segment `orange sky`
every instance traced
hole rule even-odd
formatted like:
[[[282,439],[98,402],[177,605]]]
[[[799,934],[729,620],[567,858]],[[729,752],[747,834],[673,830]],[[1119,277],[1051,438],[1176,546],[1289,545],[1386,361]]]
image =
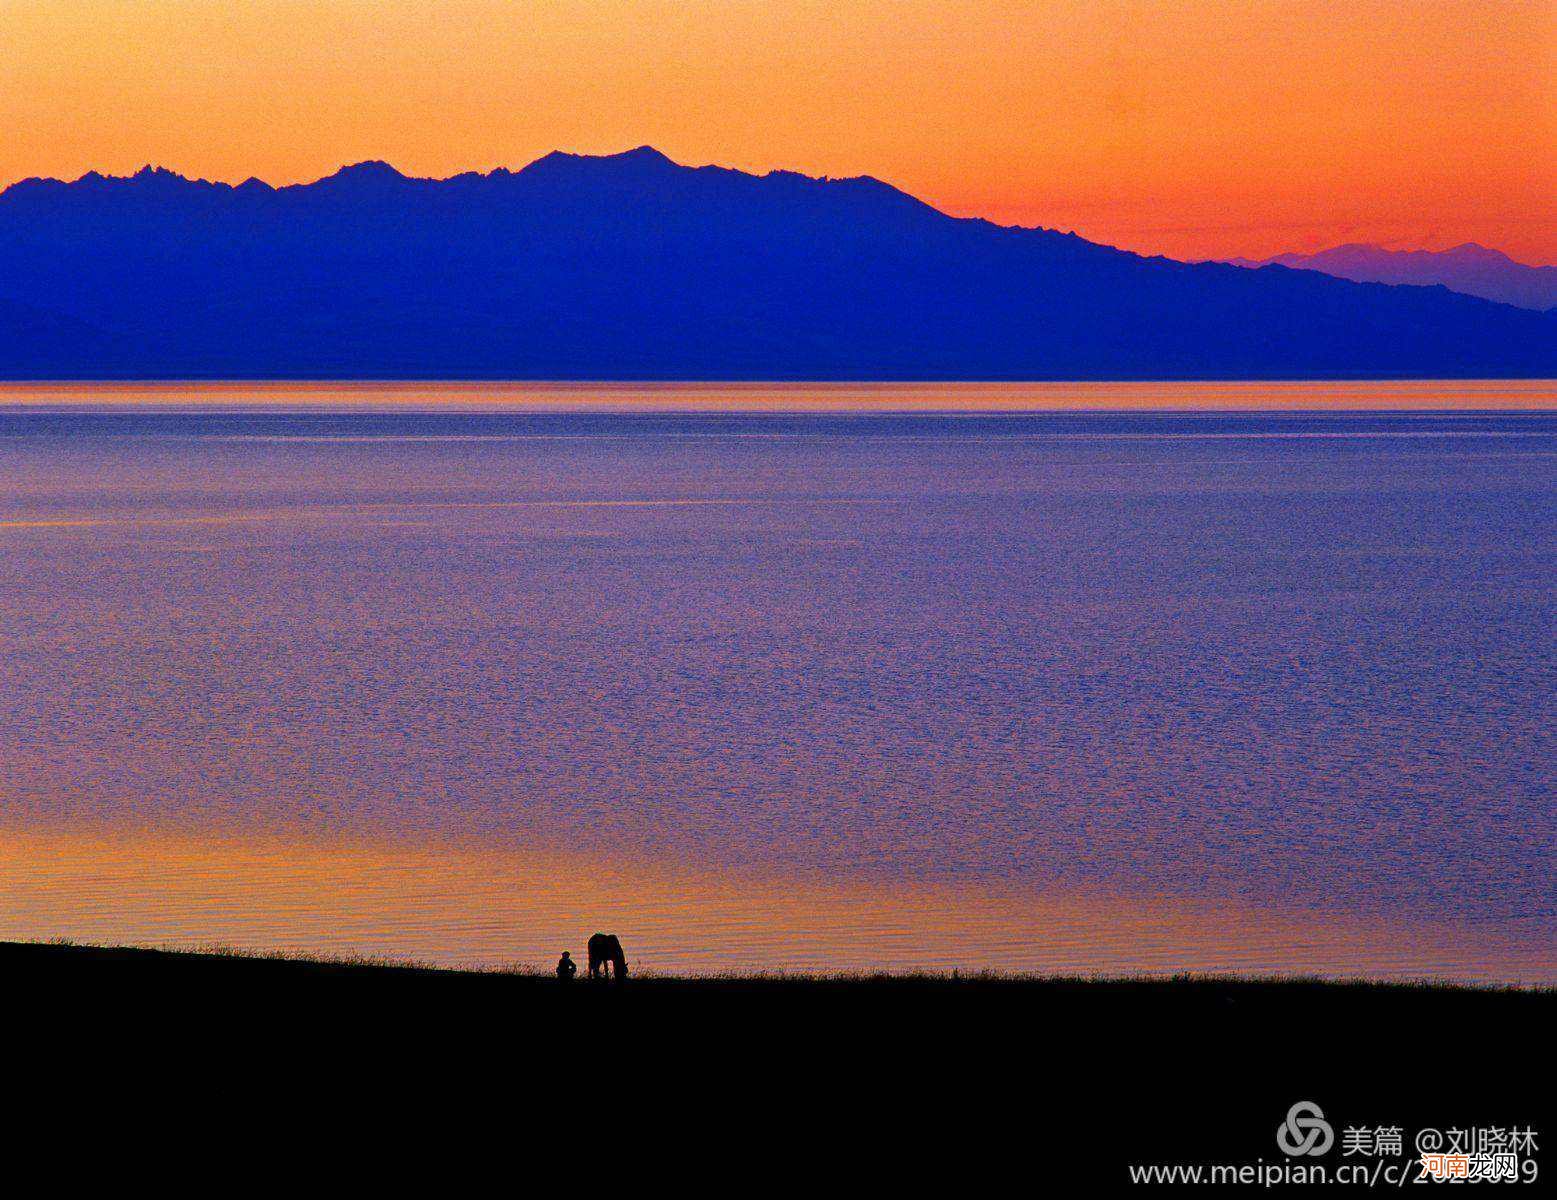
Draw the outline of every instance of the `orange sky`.
[[[0,3],[0,184],[34,174],[72,178],[91,168],[123,174],[149,161],[218,180],[305,181],[362,158],[384,158],[415,175],[520,165],[554,148],[598,154],[650,142],[681,162],[882,177],[954,213],[1072,229],[1101,241],[1184,257],[1271,253],[1361,239],[1434,248],[1477,239],[1531,262],[1557,262],[1557,6],[1552,0],[1056,0],[440,0],[77,0]]]

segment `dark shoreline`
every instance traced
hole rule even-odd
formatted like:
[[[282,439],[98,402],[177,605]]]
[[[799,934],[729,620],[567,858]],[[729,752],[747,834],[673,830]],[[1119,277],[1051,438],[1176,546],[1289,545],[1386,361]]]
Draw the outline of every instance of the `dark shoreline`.
[[[1378,979],[1297,975],[1253,975],[1185,972],[1171,976],[1145,975],[1094,976],[979,972],[733,972],[704,975],[640,973],[631,973],[626,985],[636,994],[721,995],[784,993],[794,997],[806,992],[917,996],[969,993],[1055,999],[1108,992],[1145,999],[1279,1000],[1346,1003],[1411,996],[1423,1003],[1482,1002],[1471,997],[1509,996],[1557,1002],[1557,986],[1442,979]],[[103,972],[145,979],[159,975],[171,982],[258,982],[304,986],[311,983],[336,982],[450,986],[531,992],[560,986],[550,972],[538,967],[449,967],[409,960],[321,956],[281,952],[251,952],[218,947],[195,949],[83,944],[67,940],[0,942],[0,970],[57,973]],[[580,977],[568,988],[604,987]]]
[[[520,973],[42,943],[0,943],[0,977],[17,1006],[23,1051],[42,1046],[51,1080],[124,1087],[128,1105],[169,1088],[184,1102],[215,1096],[218,1122],[274,1093],[286,1122],[278,1146],[351,1116],[411,1140],[375,1143],[397,1163],[438,1143],[480,1158],[535,1150],[576,1168],[607,1143],[622,1162],[671,1164],[711,1183],[757,1167],[769,1183],[809,1189],[817,1179],[857,1181],[1018,1178],[1094,1190],[1144,1163],[1349,1164],[1339,1142],[1323,1160],[1283,1158],[1274,1134],[1295,1103],[1313,1103],[1335,1129],[1401,1126],[1409,1149],[1415,1130],[1533,1125],[1549,1139],[1550,1086],[1542,1051],[1557,1013],[1557,991],[1436,984],[1216,978],[1110,979],[967,976],[631,977],[621,986]]]

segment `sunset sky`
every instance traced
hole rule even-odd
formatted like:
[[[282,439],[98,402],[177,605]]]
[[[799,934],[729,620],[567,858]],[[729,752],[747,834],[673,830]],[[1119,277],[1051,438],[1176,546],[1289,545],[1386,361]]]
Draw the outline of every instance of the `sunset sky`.
[[[1075,230],[1096,240],[1174,256],[1260,255],[1358,240],[1437,248],[1475,239],[1530,262],[1557,263],[1557,5],[1550,0],[1064,0],[1018,3],[995,0],[548,0],[370,0],[77,0],[55,3],[0,2],[0,185],[28,176],[132,171],[147,162],[218,180],[306,181],[363,158],[382,158],[415,175],[521,165],[554,148],[596,154],[651,143],[680,162],[881,177],[953,213]]]

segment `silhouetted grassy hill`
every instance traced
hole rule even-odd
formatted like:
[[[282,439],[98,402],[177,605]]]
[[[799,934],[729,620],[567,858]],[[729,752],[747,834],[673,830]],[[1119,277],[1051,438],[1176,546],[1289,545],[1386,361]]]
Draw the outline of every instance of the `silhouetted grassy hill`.
[[[1033,1180],[1122,1181],[1129,1162],[1283,1160],[1272,1137],[1293,1102],[1313,1100],[1335,1125],[1437,1127],[1539,1123],[1548,1113],[1546,1084],[1532,1058],[1557,1016],[1557,992],[1430,985],[1212,978],[1112,979],[962,977],[632,978],[620,986],[523,974],[147,950],[0,943],[0,977],[23,1003],[14,1019],[30,1041],[69,1049],[121,1078],[169,1077],[252,1093],[252,1079],[279,1079],[289,1106],[390,1108],[414,1138],[425,1120],[473,1141],[477,1154],[522,1101],[527,1137],[603,1139],[632,1162],[687,1161],[716,1176],[721,1162],[777,1182],[903,1179],[1019,1152]]]

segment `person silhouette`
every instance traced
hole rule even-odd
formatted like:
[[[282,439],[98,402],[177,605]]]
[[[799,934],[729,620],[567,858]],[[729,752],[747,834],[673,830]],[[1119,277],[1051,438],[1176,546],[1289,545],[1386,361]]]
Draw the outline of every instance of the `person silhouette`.
[[[571,981],[576,973],[576,966],[571,959],[569,951],[564,950],[557,964],[556,973],[559,980],[564,983]]]

